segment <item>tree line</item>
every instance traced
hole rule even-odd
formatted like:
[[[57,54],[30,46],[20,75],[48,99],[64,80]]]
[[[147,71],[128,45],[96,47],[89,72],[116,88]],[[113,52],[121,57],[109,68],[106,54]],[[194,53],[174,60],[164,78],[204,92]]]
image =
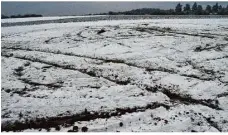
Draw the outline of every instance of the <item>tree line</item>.
[[[209,14],[218,15],[228,15],[228,4],[226,7],[222,7],[222,5],[218,5],[218,3],[214,4],[216,5],[210,6],[212,5],[207,5],[205,9],[200,5],[199,5],[195,2],[192,6],[192,8],[190,4],[186,4],[182,9],[182,6],[179,2],[177,5],[175,9],[175,13],[181,15],[211,15]]]
[[[228,5],[225,7],[223,7],[217,3],[216,4],[211,6],[212,5],[207,5],[205,9],[203,9],[202,5],[200,5],[195,2],[192,6],[189,4],[184,5],[184,6],[179,3],[176,5],[175,9],[163,10],[164,9],[152,8],[148,8],[136,9],[128,11],[120,12],[113,12],[111,11],[107,13],[101,13],[98,15],[228,15]]]
[[[176,6],[175,9],[163,10],[164,9],[152,8],[148,8],[136,9],[128,11],[120,12],[115,12],[109,11],[108,13],[104,13],[94,14],[93,15],[228,15],[228,5],[225,7],[222,6],[217,3],[214,5],[207,5],[205,9],[200,5],[195,2],[193,5],[188,4],[182,5],[179,2]],[[2,20],[3,19],[8,18],[18,18],[37,17],[42,17],[42,15],[36,14],[28,14],[22,15],[18,14],[20,15],[15,15],[9,16],[1,15]],[[93,14],[90,14],[88,15],[92,15]]]
[[[36,14],[28,14],[22,15],[18,14],[18,15],[7,16],[5,15],[1,15],[1,19],[14,18],[22,18],[35,17],[42,17],[42,15]]]

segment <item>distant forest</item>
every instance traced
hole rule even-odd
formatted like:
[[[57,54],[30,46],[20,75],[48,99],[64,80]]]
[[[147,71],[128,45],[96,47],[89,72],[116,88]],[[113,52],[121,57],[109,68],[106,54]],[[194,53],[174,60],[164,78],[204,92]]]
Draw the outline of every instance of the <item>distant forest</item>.
[[[211,6],[212,5],[207,5],[205,9],[203,9],[203,7],[195,2],[192,6],[189,4],[184,5],[184,6],[179,3],[176,5],[175,9],[164,10],[156,8],[149,8],[135,9],[130,11],[118,12],[113,12],[111,11],[107,13],[103,13],[97,14],[95,15],[228,15],[228,5],[225,7],[223,7],[217,3],[216,4]]]
[[[22,18],[35,17],[42,17],[42,15],[34,14],[28,14],[22,15],[18,14],[20,15],[15,15],[9,16],[1,15],[1,19],[14,18]]]
[[[174,9],[165,10],[156,8],[148,8],[136,9],[128,11],[120,12],[115,12],[109,11],[108,13],[90,14],[87,15],[228,15],[228,5],[225,7],[223,7],[217,3],[214,5],[207,5],[205,9],[203,9],[202,5],[200,5],[195,2],[193,5],[188,4],[184,5],[181,5],[181,3],[178,3]],[[19,18],[38,17],[42,17],[42,15],[34,14],[28,14],[22,15],[18,14],[20,15],[15,15],[9,16],[1,15],[2,20],[3,19],[10,18]]]

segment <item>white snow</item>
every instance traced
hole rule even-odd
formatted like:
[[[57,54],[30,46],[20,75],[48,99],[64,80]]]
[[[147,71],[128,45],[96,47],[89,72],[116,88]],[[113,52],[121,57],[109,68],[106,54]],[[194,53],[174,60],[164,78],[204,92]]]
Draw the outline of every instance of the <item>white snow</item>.
[[[224,39],[227,37],[228,19],[154,19],[152,20],[129,20],[107,21],[48,24],[25,26],[2,27],[2,95],[2,124],[18,121],[23,122],[29,119],[71,116],[82,113],[86,110],[91,113],[100,112],[113,112],[118,108],[125,109],[140,108],[144,109],[106,118],[97,118],[86,121],[75,121],[74,125],[79,127],[80,131],[83,126],[88,127],[89,132],[112,131],[132,131],[136,132],[147,131],[173,131],[186,132],[195,131],[202,132],[207,131],[216,132],[220,131],[228,132],[228,101],[227,97],[228,89],[228,41]],[[72,130],[73,126],[64,127],[62,122],[60,131]],[[154,108],[145,108],[152,104],[159,105]],[[26,129],[22,131],[39,131],[39,129]],[[50,127],[50,131],[56,131],[54,127]],[[103,28],[105,32],[97,34]],[[123,126],[118,125],[123,121]],[[169,109],[164,107],[169,105]],[[24,116],[19,117],[20,113]]]
[[[95,15],[91,16],[52,16],[38,17],[21,18],[13,18],[5,19],[1,19],[1,23],[10,23],[21,22],[34,21],[49,20],[54,20],[63,19],[72,18],[87,17],[94,17]]]

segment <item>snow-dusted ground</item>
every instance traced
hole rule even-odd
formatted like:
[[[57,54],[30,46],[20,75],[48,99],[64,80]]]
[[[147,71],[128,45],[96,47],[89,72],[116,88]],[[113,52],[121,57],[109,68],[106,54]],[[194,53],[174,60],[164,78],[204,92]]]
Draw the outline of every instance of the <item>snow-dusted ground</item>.
[[[38,25],[42,24],[59,23],[79,22],[88,22],[93,23],[94,21],[109,20],[131,20],[150,19],[187,19],[206,19],[211,18],[209,19],[217,18],[215,19],[222,18],[228,18],[228,15],[177,15],[166,15],[162,16],[158,15],[93,15],[89,16],[77,16],[73,17],[69,16],[61,17],[48,17],[29,19],[31,18],[21,18],[8,20],[12,22],[7,22],[4,20],[2,20],[1,27],[21,26],[26,25]]]
[[[22,22],[33,21],[48,20],[53,20],[64,19],[71,18],[86,17],[92,17],[90,16],[54,16],[52,17],[37,17],[23,18],[13,18],[5,19],[1,19],[1,23],[7,23]]]
[[[173,131],[196,132],[210,131],[217,132],[228,132],[228,31],[228,19],[163,19],[155,20],[129,20],[86,22],[24,26],[2,27],[2,59],[2,88],[1,92],[2,126],[2,131],[69,131],[74,132],[79,131],[100,132],[109,131],[113,132],[124,131],[136,132],[149,131]]]

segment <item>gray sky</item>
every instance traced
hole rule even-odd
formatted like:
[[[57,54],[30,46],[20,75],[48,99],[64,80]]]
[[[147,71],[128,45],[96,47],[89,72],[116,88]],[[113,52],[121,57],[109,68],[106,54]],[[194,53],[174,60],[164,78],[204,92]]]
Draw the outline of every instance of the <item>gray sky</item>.
[[[142,8],[154,8],[169,9],[172,8],[173,10],[178,2],[1,2],[1,8],[2,14],[6,15],[27,14],[35,13],[36,14],[41,14],[45,16],[66,15],[80,15],[92,13],[101,13],[111,11],[125,11],[133,9]],[[199,4],[203,5],[204,8],[206,4],[213,5],[216,3],[214,2],[196,2]],[[227,6],[228,2],[217,2],[223,6]],[[193,2],[181,2],[182,5],[185,5],[186,3],[193,4]]]

